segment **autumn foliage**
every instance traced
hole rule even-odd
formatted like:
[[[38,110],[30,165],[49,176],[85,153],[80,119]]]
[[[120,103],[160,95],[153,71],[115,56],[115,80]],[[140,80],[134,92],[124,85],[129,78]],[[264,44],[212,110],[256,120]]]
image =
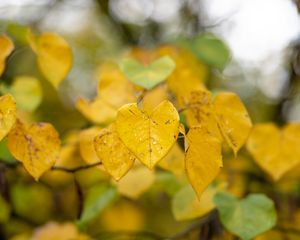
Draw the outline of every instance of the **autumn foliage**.
[[[0,173],[6,183],[1,187],[0,208],[0,221],[11,240],[30,239],[37,240],[58,239],[110,239],[108,233],[132,231],[136,233],[149,231],[147,223],[160,216],[150,212],[161,211],[152,203],[157,195],[167,199],[170,223],[182,229],[189,225],[196,226],[185,234],[162,238],[159,231],[156,236],[149,236],[141,239],[195,239],[186,237],[194,231],[199,231],[213,221],[217,221],[221,230],[214,233],[214,239],[234,239],[235,235],[243,239],[271,239],[277,226],[289,226],[289,222],[278,218],[284,216],[283,209],[276,209],[270,191],[264,190],[265,186],[277,188],[284,193],[292,190],[282,190],[278,182],[300,164],[300,123],[289,123],[280,128],[273,123],[253,124],[243,101],[236,93],[209,89],[206,84],[212,69],[222,69],[230,58],[229,50],[220,40],[210,35],[204,35],[193,41],[191,49],[183,45],[167,44],[148,49],[134,47],[119,54],[118,60],[107,59],[95,70],[98,79],[97,94],[91,99],[81,95],[74,103],[78,115],[86,123],[80,127],[56,129],[55,124],[48,122],[36,114],[42,103],[45,88],[35,76],[16,76],[13,82],[1,84],[0,111],[1,166],[6,170]],[[66,39],[55,33],[36,34],[28,30],[26,36],[26,46],[31,49],[41,76],[52,91],[57,92],[68,75],[74,60],[72,50]],[[0,38],[0,74],[4,74],[7,61],[14,48],[14,40],[3,34]],[[203,46],[210,41],[217,42],[224,51],[223,60],[204,53]],[[26,222],[21,231],[9,229],[9,225],[16,224],[18,217]],[[143,211],[141,206],[146,203],[150,205],[148,211]],[[258,184],[244,179],[248,177],[258,179]],[[162,219],[161,226],[168,228]],[[294,179],[300,179],[296,173]],[[66,118],[63,113],[59,118]]]

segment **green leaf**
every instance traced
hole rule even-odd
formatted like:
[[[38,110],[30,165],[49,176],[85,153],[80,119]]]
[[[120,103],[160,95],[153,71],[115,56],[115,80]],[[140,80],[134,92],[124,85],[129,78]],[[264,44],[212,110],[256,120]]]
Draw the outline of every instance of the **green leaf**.
[[[192,45],[192,49],[195,55],[201,60],[209,65],[220,69],[224,69],[224,68],[229,61],[231,56],[229,48],[225,45],[225,43],[213,35],[208,33],[199,36],[194,39]]]
[[[5,138],[1,141],[0,142],[0,161],[10,164],[17,163],[17,162],[13,156],[11,154],[8,149],[7,144],[7,138]]]
[[[164,56],[154,61],[150,65],[146,66],[137,61],[133,59],[124,59],[121,64],[120,67],[122,71],[128,79],[135,84],[142,87],[146,89],[151,89],[158,84],[165,80],[172,72],[175,68],[175,63],[169,56]]]
[[[12,203],[12,208],[17,215],[29,220],[29,221],[40,224],[45,222],[53,216],[54,208],[54,203],[52,195],[49,189],[40,184],[30,184],[18,183],[12,187],[10,194]]]
[[[115,200],[117,196],[117,191],[115,187],[109,186],[106,184],[102,184],[104,185],[95,185],[91,188],[90,188],[85,197],[85,201],[84,203],[82,215],[77,223],[79,228],[81,229],[85,228],[86,225],[96,218],[99,214],[101,212]]]
[[[11,86],[7,86],[3,84],[1,85],[0,86],[0,90],[1,92],[6,94],[8,93],[14,96],[15,99],[17,104],[17,107],[22,110],[31,112],[33,111],[38,107],[42,100],[42,89],[39,80],[33,77],[25,76],[21,76],[16,78]]]
[[[213,202],[213,198],[217,190],[216,186],[211,185],[210,187],[205,190],[201,196],[200,201],[194,191],[190,184],[189,184],[184,187],[178,191],[172,200],[172,211],[174,216],[176,220],[188,220],[197,218],[205,216],[207,214],[215,208],[215,206]]]
[[[0,196],[0,223],[4,223],[5,222],[9,219],[10,213],[10,207],[6,201],[5,201],[1,195]]]
[[[238,199],[234,196],[228,193],[223,192],[219,192],[214,196],[214,201],[216,205],[219,212],[220,218],[222,223],[229,231],[245,240],[249,240],[262,233],[272,228],[276,223],[277,215],[274,207],[274,203],[269,198],[262,194],[250,194],[245,198],[241,200]]]

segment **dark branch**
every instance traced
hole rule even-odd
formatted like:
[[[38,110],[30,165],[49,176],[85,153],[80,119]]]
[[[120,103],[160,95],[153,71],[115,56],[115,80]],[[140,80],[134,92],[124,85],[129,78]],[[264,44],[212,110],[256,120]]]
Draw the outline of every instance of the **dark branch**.
[[[50,169],[52,170],[55,170],[62,171],[70,173],[75,173],[75,172],[91,168],[97,166],[101,165],[103,163],[101,162],[98,162],[88,165],[79,166],[74,168],[69,168],[58,166],[54,166]]]

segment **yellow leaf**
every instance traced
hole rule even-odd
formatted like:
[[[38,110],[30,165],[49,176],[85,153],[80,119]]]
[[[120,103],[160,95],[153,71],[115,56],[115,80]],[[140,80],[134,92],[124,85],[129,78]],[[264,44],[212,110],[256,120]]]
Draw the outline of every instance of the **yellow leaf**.
[[[1,91],[5,93],[9,93],[13,95],[15,98],[17,105],[18,109],[21,109],[27,111],[34,111],[38,106],[41,102],[42,98],[42,89],[39,80],[33,77],[27,76],[22,76],[15,78],[13,84],[9,87],[8,87],[4,85],[1,86]]]
[[[68,240],[66,239],[73,240],[87,240],[92,239],[86,235],[79,233],[76,227],[76,226],[71,223],[65,222],[67,223],[62,223],[50,222],[40,227],[35,230],[31,238],[29,239],[34,240]]]
[[[79,139],[79,148],[82,159],[88,164],[92,164],[98,162],[99,162],[94,146],[94,139],[99,133],[100,135],[101,128],[97,127],[91,127],[80,132]]]
[[[104,227],[106,231],[112,231],[110,232],[117,231],[138,231],[143,229],[144,223],[144,217],[143,213],[139,207],[135,204],[129,201],[123,201],[119,202],[113,206],[106,208],[102,214],[101,215],[101,222]]]
[[[173,146],[169,152],[158,164],[158,166],[162,168],[171,172],[176,175],[180,175],[184,173],[184,152],[178,144],[177,143],[173,145]]]
[[[243,146],[247,139],[252,126],[251,120],[245,107],[240,99],[236,94],[228,92],[220,93],[216,96],[214,102],[215,110],[218,123],[223,136],[227,143],[233,150],[236,155],[239,149]]]
[[[117,131],[121,140],[135,155],[141,162],[151,169],[167,154],[177,139],[179,130],[179,116],[177,111],[170,101],[163,101],[149,114],[139,109],[136,103],[124,105],[118,111],[116,122]]]
[[[8,95],[1,96],[0,99],[0,141],[7,135],[14,125],[16,121],[16,104],[14,99],[11,95],[7,94]]]
[[[35,36],[29,31],[28,40],[30,45],[34,52],[36,52],[38,65],[41,71],[54,87],[57,88],[63,79],[65,79],[71,68],[72,64],[72,51],[67,41],[57,34],[55,33],[47,32],[43,33],[39,36]]]
[[[116,131],[116,126],[113,124],[108,127],[109,128],[102,129],[97,137],[95,137],[94,144],[96,152],[100,160],[107,171],[115,180],[118,180],[124,176],[132,166],[135,160],[135,157],[128,149],[120,139]]]
[[[142,166],[134,166],[122,179],[115,183],[117,186],[118,192],[123,195],[130,198],[135,199],[136,199],[145,192],[151,187],[155,180],[155,176],[154,172]]]
[[[76,104],[76,107],[87,119],[96,124],[106,124],[111,122],[115,119],[117,112],[117,110],[113,107],[109,105],[99,97],[98,96],[95,100],[91,101],[89,101],[83,98],[79,98]]]
[[[193,91],[201,90],[205,89],[204,84],[208,75],[208,68],[194,57],[192,53],[187,50],[177,48],[170,46],[164,46],[157,49],[158,55],[162,56],[167,54],[172,57],[175,62],[176,67],[172,74],[168,77],[167,82],[169,89],[174,93],[177,98],[178,103],[180,108],[182,107],[189,93]]]
[[[143,98],[142,105],[142,109],[147,112],[150,113],[151,113],[156,106],[160,103],[165,100],[168,100],[168,96],[167,87],[166,85],[159,85],[153,89],[146,92],[145,96]]]
[[[223,164],[222,163],[221,144],[220,140],[204,128],[200,126],[193,126],[189,131],[186,138],[187,138],[188,147],[186,152],[185,161],[185,166],[188,178],[198,197],[200,199],[203,192],[209,185],[218,175]]]
[[[4,35],[0,36],[0,77],[4,71],[5,68],[5,64],[6,58],[10,55],[14,48],[14,45],[10,38]]]
[[[266,123],[264,124],[258,124],[254,126],[252,131],[247,142],[247,149],[252,155],[256,163],[267,173],[272,177],[274,181],[278,180],[287,172],[295,167],[300,163],[300,123],[288,123],[281,131],[277,126],[272,123]]]
[[[132,83],[127,80],[120,70],[117,64],[111,63],[106,63],[101,66],[100,71],[99,83],[98,90],[98,95],[106,102],[113,107],[118,108],[125,104],[137,101],[136,100],[135,91],[135,87]]]
[[[214,110],[210,92],[206,90],[201,90],[203,91],[194,91],[189,94],[188,101],[186,104],[186,108],[187,108],[186,114],[187,122],[190,127],[197,125],[200,125],[213,135],[219,139],[221,142],[223,138],[219,129]]]
[[[17,160],[21,161],[28,172],[37,180],[38,180],[41,175],[52,167],[59,158],[60,140],[57,132],[51,124],[47,123],[35,123],[28,127],[19,121],[18,120],[16,124],[8,136],[8,147],[11,153]]]
[[[220,93],[218,94],[213,102],[212,101],[210,92],[206,90],[197,91],[191,92],[185,103],[187,121],[189,126],[200,125],[208,130],[212,134],[221,140],[225,139],[227,143],[233,150],[235,154],[243,146],[246,141],[252,126],[252,124],[247,111],[240,99],[236,94],[228,92]]]

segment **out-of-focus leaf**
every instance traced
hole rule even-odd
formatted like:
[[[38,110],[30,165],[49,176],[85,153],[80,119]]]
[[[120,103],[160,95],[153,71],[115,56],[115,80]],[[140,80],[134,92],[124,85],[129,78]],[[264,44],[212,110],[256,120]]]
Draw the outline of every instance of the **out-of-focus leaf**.
[[[255,125],[249,137],[247,144],[247,149],[252,155],[256,163],[267,173],[272,177],[274,181],[278,180],[286,173],[298,165],[300,161],[300,123],[290,123],[286,125],[280,130],[275,124],[271,123],[264,123]]]
[[[22,183],[12,186],[10,194],[11,194],[12,207],[16,214],[26,219],[28,219],[35,223],[42,223],[46,221],[53,216],[54,208],[54,204],[52,196],[50,191],[45,187],[39,184],[26,185]]]
[[[55,33],[47,32],[43,33],[39,36],[35,36],[30,31],[28,35],[28,40],[32,50],[36,53],[38,65],[41,71],[49,82],[57,89],[60,85],[61,81],[65,79],[71,68],[73,59],[72,51],[69,45],[65,39]]]
[[[85,197],[84,205],[82,214],[80,218],[77,223],[80,228],[83,228],[93,220],[107,207],[115,200],[117,196],[117,192],[115,188],[111,186],[109,186],[105,184],[97,184],[90,188]]]
[[[269,198],[262,194],[249,194],[245,199],[240,200],[228,193],[223,192],[219,192],[214,196],[214,201],[216,205],[219,212],[221,221],[224,226],[231,232],[240,237],[244,240],[248,240],[252,239],[256,236],[272,228],[276,223],[277,216],[274,204]]]
[[[94,140],[94,145],[97,155],[105,168],[110,175],[114,177],[115,181],[121,179],[129,170],[133,165],[136,158],[128,149],[120,139],[116,131],[114,123],[107,128],[101,130],[98,135]]]
[[[117,182],[115,183],[117,187],[118,192],[123,195],[130,198],[135,199],[136,199],[145,192],[149,189],[154,182],[155,180],[155,176],[154,172],[142,166],[134,166],[127,174],[126,176],[125,176]]]
[[[172,211],[174,216],[176,220],[188,220],[204,216],[215,208],[215,204],[213,202],[213,198],[217,191],[217,189],[215,186],[211,186],[205,190],[199,199],[190,185],[186,185],[186,186],[180,189],[174,196],[172,200]]]
[[[170,101],[163,101],[149,114],[139,109],[136,103],[124,105],[118,111],[116,122],[117,131],[120,138],[130,151],[134,153],[137,158],[150,169],[153,169],[156,164],[167,154],[177,139],[179,130],[179,116],[177,110]]]
[[[100,220],[106,231],[116,232],[119,231],[139,231],[143,229],[145,222],[144,215],[142,211],[143,210],[138,207],[138,205],[133,202],[129,201],[120,201],[115,204],[105,209],[101,216]]]
[[[34,230],[32,237],[29,239],[34,240],[72,240],[92,240],[90,237],[84,234],[79,233],[79,232],[74,224],[67,222],[63,223],[50,222]]]
[[[14,48],[14,45],[10,38],[5,35],[1,35],[3,36],[0,36],[0,76],[1,76],[5,69],[5,65],[6,58],[10,55]]]
[[[102,98],[98,97],[92,101],[89,101],[84,98],[79,98],[77,102],[76,103],[76,107],[87,119],[96,124],[107,124],[111,122],[115,119],[117,113],[117,109],[111,106],[105,102]]]
[[[133,59],[125,59],[121,64],[121,69],[129,80],[135,84],[142,87],[146,89],[151,89],[163,81],[171,74],[175,67],[175,64],[171,57],[164,56],[152,62],[147,66],[144,65]]]
[[[17,121],[16,125],[9,134],[8,139],[8,146],[9,150],[14,157],[18,160],[22,162],[27,171],[37,180],[38,180],[41,175],[52,167],[59,158],[60,145],[60,141],[58,133],[52,125],[48,123],[35,123],[28,127],[19,121]]]
[[[134,84],[127,80],[119,68],[117,64],[111,63],[106,63],[101,66],[99,76],[98,95],[107,103],[113,107],[118,108],[125,104],[135,102],[136,100],[135,92],[136,90]]]
[[[5,222],[9,219],[10,215],[10,211],[11,211],[9,204],[5,201],[1,195],[0,196],[0,223],[4,223]]]
[[[7,94],[0,97],[0,110],[1,114],[0,125],[0,141],[7,135],[14,125],[16,121],[16,104],[14,99],[11,95]]]
[[[21,76],[16,78],[11,86],[7,86],[3,85],[0,86],[0,90],[4,93],[8,93],[14,96],[15,99],[17,104],[17,108],[20,109],[31,112],[32,111],[33,111],[38,107],[41,102],[42,98],[42,91],[41,86],[39,80],[33,77],[25,76]]]
[[[9,23],[6,28],[6,31],[8,34],[10,36],[17,42],[21,44],[23,44],[27,43],[27,37],[29,30],[28,26],[22,25],[18,23],[14,22],[10,23]]]
[[[99,160],[96,153],[94,145],[94,138],[98,135],[100,134],[101,128],[99,127],[90,127],[92,128],[85,129],[80,132],[79,137],[79,146],[80,154],[83,159],[86,163],[91,164],[98,162],[99,162]]]
[[[200,126],[195,126],[190,129],[186,137],[187,139],[187,149],[185,159],[185,166],[188,178],[198,197],[200,199],[203,192],[211,183],[218,175],[223,165],[222,161],[221,144],[220,140],[213,135],[204,128]]]
[[[187,183],[186,178],[181,176],[176,176],[173,174],[169,172],[168,172],[159,171],[155,173],[156,177],[155,182],[153,187],[158,187],[159,190],[163,190],[165,192],[170,196],[174,196],[180,189],[181,187]]]
[[[184,152],[180,146],[178,145],[180,144],[174,144],[170,151],[169,152],[158,164],[158,166],[162,168],[171,172],[176,175],[182,175],[184,172]]]
[[[154,108],[162,102],[166,100],[168,100],[168,96],[167,87],[166,85],[160,85],[162,86],[158,86],[155,88],[146,92],[145,96],[143,98],[142,105],[142,109],[147,112],[150,113],[152,112]]]
[[[15,163],[16,161],[9,151],[8,148],[7,144],[7,140],[6,138],[1,141],[0,142],[0,161],[6,162],[9,163]]]
[[[231,55],[229,49],[224,42],[219,39],[213,35],[211,34],[202,34],[193,39],[192,45],[192,49],[195,54],[204,62],[213,67],[220,68],[218,69],[223,69],[230,60]]]

